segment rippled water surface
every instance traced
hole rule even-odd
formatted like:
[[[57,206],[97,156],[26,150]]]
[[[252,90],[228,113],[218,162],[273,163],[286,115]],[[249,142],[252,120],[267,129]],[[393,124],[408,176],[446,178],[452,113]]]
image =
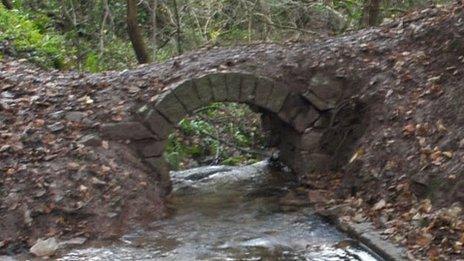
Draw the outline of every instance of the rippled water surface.
[[[265,163],[259,163],[251,166],[241,167],[207,167],[172,173],[174,185],[174,197],[169,201],[174,213],[169,219],[154,222],[149,229],[124,236],[120,241],[108,246],[74,250],[66,254],[59,260],[380,260],[313,214],[311,207],[299,207],[283,205],[280,200],[295,184],[291,174],[269,171]]]

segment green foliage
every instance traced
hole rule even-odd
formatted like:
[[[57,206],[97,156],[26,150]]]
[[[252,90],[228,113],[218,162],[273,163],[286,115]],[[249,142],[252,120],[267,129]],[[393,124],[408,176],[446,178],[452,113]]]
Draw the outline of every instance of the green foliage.
[[[63,37],[57,34],[45,34],[42,29],[46,28],[49,21],[46,17],[39,17],[33,21],[29,19],[28,15],[24,14],[19,11],[15,10],[10,11],[5,9],[0,4],[0,41],[10,40],[13,43],[15,50],[19,55],[28,57],[33,61],[43,66],[61,69],[65,68],[67,61],[66,57],[73,53],[73,50],[64,48],[65,46]]]
[[[215,103],[202,109],[194,117],[183,119],[179,124],[179,130],[169,136],[165,152],[165,157],[173,169],[179,169],[197,164],[207,164],[211,163],[229,165],[237,165],[256,162],[263,156],[255,153],[246,153],[240,150],[240,148],[245,149],[261,150],[265,139],[260,130],[260,124],[259,115],[251,112],[248,106],[234,103]]]

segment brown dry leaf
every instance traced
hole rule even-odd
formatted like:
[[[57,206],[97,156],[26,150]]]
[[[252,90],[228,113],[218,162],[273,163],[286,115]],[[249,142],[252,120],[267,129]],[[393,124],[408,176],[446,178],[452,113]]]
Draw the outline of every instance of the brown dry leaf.
[[[426,199],[424,200],[420,203],[420,205],[418,211],[422,212],[423,213],[430,213],[430,212],[432,209],[432,205],[430,199]]]
[[[404,134],[407,135],[413,135],[415,132],[416,128],[414,124],[409,124],[407,125],[403,128],[403,130]]]
[[[374,205],[372,209],[374,211],[376,211],[382,209],[386,206],[386,201],[383,199],[382,199]]]
[[[431,261],[434,260],[438,260],[438,256],[440,255],[439,249],[436,247],[435,246],[431,247],[427,252],[427,255]]]
[[[423,234],[418,237],[416,241],[416,244],[422,247],[426,247],[431,243],[433,238],[432,235],[427,233],[428,234]]]

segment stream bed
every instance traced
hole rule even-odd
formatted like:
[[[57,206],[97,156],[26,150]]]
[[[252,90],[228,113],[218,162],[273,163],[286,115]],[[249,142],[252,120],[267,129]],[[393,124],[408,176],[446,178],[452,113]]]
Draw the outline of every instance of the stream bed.
[[[264,161],[253,165],[241,167],[210,166],[171,173],[174,189],[169,205],[173,212],[169,218],[151,223],[149,229],[136,231],[123,237],[119,241],[109,245],[72,250],[57,260],[271,260],[383,260],[315,215],[311,207],[302,205],[294,206],[282,203],[282,197],[298,185],[292,174],[270,170]]]

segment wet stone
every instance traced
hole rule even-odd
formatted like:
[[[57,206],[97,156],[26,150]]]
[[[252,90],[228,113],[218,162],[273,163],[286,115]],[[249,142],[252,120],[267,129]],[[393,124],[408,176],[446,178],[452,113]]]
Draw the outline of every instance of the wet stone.
[[[104,136],[114,140],[121,139],[127,139],[138,140],[145,139],[154,138],[154,134],[151,132],[143,125],[139,122],[123,122],[119,123],[113,123],[103,124],[100,129],[103,135]]]

